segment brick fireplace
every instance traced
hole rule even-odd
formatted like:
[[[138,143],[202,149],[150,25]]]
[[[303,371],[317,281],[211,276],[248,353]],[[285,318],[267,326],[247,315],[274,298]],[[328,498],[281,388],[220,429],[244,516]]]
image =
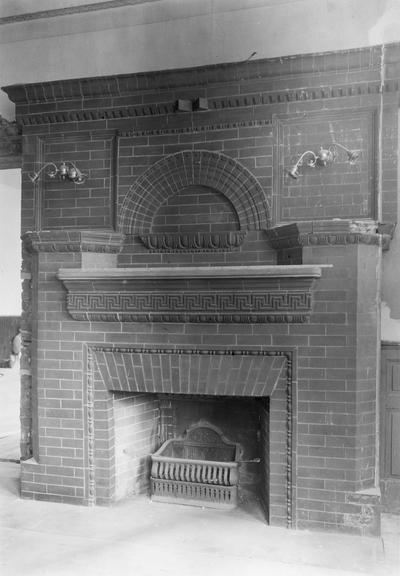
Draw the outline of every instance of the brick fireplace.
[[[321,276],[322,266],[291,265],[235,266],[108,268],[58,268],[57,276],[67,290],[66,304],[69,315],[78,322],[100,321],[122,324],[122,329],[135,330],[138,321],[159,322],[169,331],[168,341],[161,346],[123,345],[130,337],[107,336],[108,344],[86,342],[85,352],[87,436],[88,448],[87,503],[108,504],[119,498],[148,491],[150,462],[149,455],[157,450],[164,440],[182,436],[191,425],[205,420],[220,428],[228,438],[241,446],[240,495],[244,497],[246,490],[257,492],[269,521],[289,526],[293,524],[294,422],[297,391],[292,369],[296,361],[296,350],[290,345],[275,347],[260,342],[264,337],[238,345],[231,337],[218,336],[215,326],[227,326],[232,335],[246,326],[245,335],[259,326],[305,322],[312,310],[312,285]],[[185,343],[185,332],[199,332],[199,325],[202,338],[190,337],[190,346]]]
[[[396,203],[396,183],[391,177],[397,122],[395,67],[387,68],[386,92],[380,93],[381,67],[380,47],[359,50],[182,70],[6,87],[23,130],[22,229],[23,251],[23,315],[21,489],[22,497],[88,505],[104,505],[149,492],[151,455],[168,439],[183,436],[191,426],[206,420],[230,441],[240,444],[239,500],[250,494],[259,500],[267,521],[272,525],[376,534],[379,530],[378,454],[379,442],[377,421],[380,275],[382,250],[388,249]],[[291,179],[286,171],[304,150],[330,144],[332,137],[361,154],[355,165],[339,161],[318,169],[305,165],[300,180]],[[86,177],[81,182],[37,172],[47,163],[73,162]]]
[[[109,389],[116,386],[110,382],[109,369],[120,371],[123,366],[128,374],[131,366],[131,375],[128,380],[118,377],[118,385],[124,392],[107,393],[109,407],[108,420],[104,420],[104,414],[94,414],[95,423],[116,439],[101,469],[92,468],[93,500],[106,504],[118,498],[149,492],[150,476],[150,454],[155,452],[163,441],[183,436],[190,427],[204,421],[224,431],[225,436],[239,445],[239,500],[260,500],[268,520],[276,524],[292,525],[293,500],[292,463],[293,441],[292,430],[293,406],[291,372],[293,355],[275,350],[247,350],[219,348],[137,349],[105,349],[96,347],[93,352],[99,372],[95,385],[104,392],[107,381]],[[96,462],[96,445],[101,447],[94,433],[92,456]],[[236,389],[229,384],[237,379]],[[107,473],[108,483],[103,480]]]

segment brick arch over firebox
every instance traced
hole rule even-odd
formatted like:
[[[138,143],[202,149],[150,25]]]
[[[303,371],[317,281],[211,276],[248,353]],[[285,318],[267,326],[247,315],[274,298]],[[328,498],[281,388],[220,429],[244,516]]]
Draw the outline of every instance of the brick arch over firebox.
[[[152,165],[133,184],[123,201],[120,212],[119,223],[119,228],[122,232],[134,234],[141,234],[150,232],[153,218],[162,204],[186,187],[194,185],[209,187],[223,194],[232,204],[236,212],[241,230],[260,230],[269,228],[270,218],[270,210],[263,189],[251,172],[238,162],[231,158],[222,154],[208,151],[183,151],[166,157]]]

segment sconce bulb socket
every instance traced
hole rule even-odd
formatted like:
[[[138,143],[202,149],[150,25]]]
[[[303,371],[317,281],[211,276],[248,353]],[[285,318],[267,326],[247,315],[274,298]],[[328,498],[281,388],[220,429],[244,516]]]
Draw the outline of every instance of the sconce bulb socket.
[[[360,157],[360,153],[357,151],[351,151],[351,149],[348,153],[348,162],[351,164],[355,164],[359,158]]]
[[[297,167],[293,167],[292,169],[287,171],[288,174],[292,179],[297,180],[300,174],[299,173]]]
[[[68,168],[64,161],[60,166],[59,169],[59,171],[61,179],[65,180],[67,178],[68,174]]]
[[[324,166],[324,167],[329,163],[333,162],[334,158],[334,155],[332,151],[327,149],[320,148],[317,158],[317,161],[320,166]]]

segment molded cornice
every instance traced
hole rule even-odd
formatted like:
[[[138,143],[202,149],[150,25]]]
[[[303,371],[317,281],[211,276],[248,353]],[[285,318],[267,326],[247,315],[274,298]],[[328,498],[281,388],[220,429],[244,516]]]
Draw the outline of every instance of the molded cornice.
[[[267,91],[259,93],[236,97],[213,98],[209,99],[209,111],[228,110],[243,108],[284,104],[292,102],[302,102],[325,99],[373,95],[379,95],[381,87],[380,80],[374,82],[350,83],[341,85],[312,87],[307,89],[301,88],[289,90],[285,88],[279,91]],[[118,106],[106,108],[93,108],[82,110],[46,112],[42,113],[32,112],[19,116],[18,121],[24,126],[73,122],[82,122],[98,120],[127,120],[141,117],[171,115],[175,113],[175,101],[160,104],[123,106]],[[161,133],[174,133],[186,130],[172,128],[141,131],[122,131],[123,136],[129,135]],[[392,81],[385,84],[385,92],[396,92],[399,88],[399,81]],[[202,125],[197,128],[193,122],[192,132],[204,128]],[[37,100],[31,100],[30,103],[37,103]],[[261,122],[271,123],[270,119]]]
[[[187,86],[207,87],[214,84],[228,82],[242,82],[289,76],[317,75],[319,79],[315,86],[321,87],[321,75],[343,72],[350,84],[351,82],[349,75],[353,72],[357,74],[364,71],[376,72],[376,81],[380,81],[381,53],[381,46],[369,47],[343,51],[301,55],[296,56],[203,66],[199,67],[127,74],[103,77],[85,78],[7,86],[3,88],[12,102],[17,104],[36,103],[75,99],[87,99],[99,97],[117,97],[144,91],[173,90]],[[386,52],[393,52],[392,60],[396,62],[396,52],[400,44],[386,46]],[[332,81],[331,75],[326,87],[328,91]]]
[[[80,230],[47,230],[45,231],[34,231],[26,232],[22,237],[25,249],[29,252],[84,252],[107,253],[119,253],[123,247],[124,235],[120,233],[110,231],[94,230],[90,231]]]
[[[92,269],[85,269],[61,268],[57,274],[58,278],[65,282],[84,281],[98,281],[108,283],[135,281],[139,279],[150,280],[202,279],[213,279],[217,278],[228,279],[241,279],[246,282],[249,278],[274,279],[301,278],[306,279],[320,278],[323,266],[317,265],[248,265],[239,265],[237,266],[179,266],[118,268]]]
[[[378,224],[372,221],[333,220],[315,221],[300,222],[293,224],[282,225],[265,231],[271,245],[277,250],[288,249],[300,246],[331,245],[348,245],[363,244],[381,246],[385,250],[389,249],[391,238],[393,232],[394,226],[389,224]]]

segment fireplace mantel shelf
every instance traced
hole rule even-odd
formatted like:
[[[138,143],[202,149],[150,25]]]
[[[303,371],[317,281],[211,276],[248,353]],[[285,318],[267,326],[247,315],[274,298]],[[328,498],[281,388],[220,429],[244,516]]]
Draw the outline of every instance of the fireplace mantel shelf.
[[[288,278],[292,277],[299,278],[319,278],[321,274],[321,269],[327,265],[254,265],[252,266],[224,266],[178,267],[142,267],[120,268],[86,268],[72,269],[68,268],[60,269],[57,276],[61,281],[76,280],[119,280],[150,279],[155,280],[160,279],[201,279],[224,278]]]
[[[311,285],[321,276],[322,266],[316,265],[261,265],[257,266],[232,266],[104,268],[60,269],[57,275],[67,290],[67,310],[75,320],[131,322],[229,322],[236,323],[305,322],[311,313],[312,305]]]

